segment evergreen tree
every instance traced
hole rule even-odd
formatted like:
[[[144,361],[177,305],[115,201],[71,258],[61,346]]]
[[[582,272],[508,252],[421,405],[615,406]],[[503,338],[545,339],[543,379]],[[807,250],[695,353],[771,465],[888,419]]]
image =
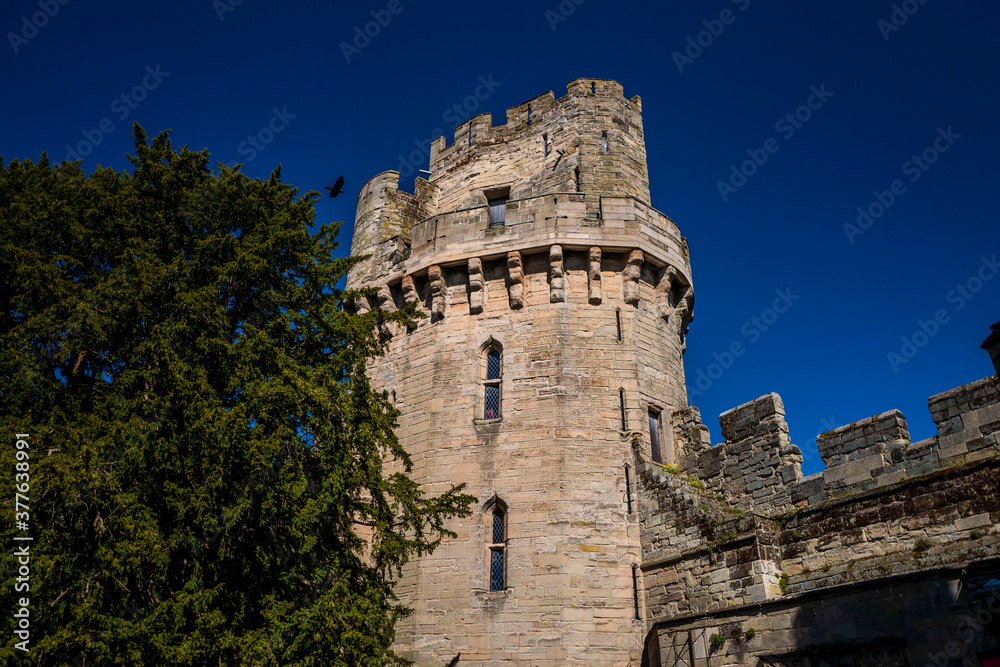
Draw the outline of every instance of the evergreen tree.
[[[0,452],[6,490],[3,541],[30,534],[30,592],[13,593],[17,566],[5,547],[2,573],[6,618],[20,596],[30,598],[29,654],[5,641],[0,650],[6,664],[44,665],[248,665],[317,666],[403,664],[389,649],[395,621],[407,612],[393,595],[393,580],[410,557],[429,552],[448,534],[447,518],[468,515],[471,500],[458,485],[439,497],[427,497],[408,476],[410,461],[392,432],[398,413],[366,377],[366,362],[386,349],[389,322],[411,323],[416,311],[347,313],[337,283],[356,260],[334,257],[337,224],[310,233],[317,193],[301,194],[280,180],[280,167],[264,182],[222,165],[212,171],[207,151],[173,150],[165,132],[150,142],[137,124],[130,173],[97,167],[88,177],[77,163],[0,162],[0,424],[6,443]],[[16,433],[29,433],[28,485],[29,529],[12,528]]]

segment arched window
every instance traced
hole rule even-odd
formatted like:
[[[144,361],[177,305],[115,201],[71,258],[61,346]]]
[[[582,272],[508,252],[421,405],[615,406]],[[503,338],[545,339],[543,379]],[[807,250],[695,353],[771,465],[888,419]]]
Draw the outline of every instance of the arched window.
[[[507,513],[505,505],[498,499],[494,498],[492,506],[488,511],[487,540],[488,567],[489,577],[489,588],[491,592],[503,591],[506,584],[505,574],[506,558],[506,544],[507,534],[506,525]]]
[[[502,357],[500,349],[496,345],[486,348],[484,376],[484,402],[483,419],[501,419],[501,391]]]

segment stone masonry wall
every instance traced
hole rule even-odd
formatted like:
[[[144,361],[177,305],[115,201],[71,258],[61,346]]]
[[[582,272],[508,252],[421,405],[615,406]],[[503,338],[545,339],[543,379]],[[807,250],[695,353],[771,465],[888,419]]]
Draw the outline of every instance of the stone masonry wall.
[[[549,94],[508,110],[508,125],[493,128],[488,117],[479,116],[456,130],[456,143],[434,142],[429,181],[418,179],[415,194],[399,192],[396,172],[382,173],[365,186],[359,200],[352,255],[371,255],[349,272],[348,289],[374,288],[352,304],[358,311],[414,305],[421,316],[414,327],[394,329],[387,354],[369,366],[376,387],[391,393],[401,414],[396,433],[413,461],[411,476],[429,494],[439,494],[460,481],[479,501],[473,517],[448,522],[458,537],[444,540],[435,552],[408,563],[395,590],[414,613],[398,623],[396,649],[419,665],[444,665],[459,651],[462,665],[638,665],[646,626],[635,614],[634,584],[642,585],[637,471],[631,441],[649,429],[649,414],[662,414],[660,452],[668,462],[676,458],[671,415],[687,407],[682,356],[694,300],[687,246],[675,223],[649,205],[639,99],[626,100],[616,82],[577,80],[559,101]],[[504,590],[491,591],[492,509],[506,507]],[[501,351],[500,415],[485,414],[485,358],[493,349]],[[486,198],[501,188],[510,188],[503,226],[490,226]]]
[[[911,443],[905,417],[896,409],[821,434],[816,441],[826,466],[823,472],[803,478],[800,471],[801,455],[797,447],[790,443],[781,398],[774,392],[720,415],[724,444],[705,448],[704,427],[689,409],[687,418],[678,422],[679,442],[690,443],[679,454],[687,472],[704,481],[708,487],[723,494],[733,505],[769,514],[810,506],[951,466],[995,457],[1000,448],[996,434],[1000,431],[1000,392],[995,375],[931,397],[928,404],[940,435],[919,442]]]
[[[644,462],[641,495],[644,577],[650,630],[644,652],[645,664],[707,666],[763,663],[809,667],[820,664],[941,665],[979,664],[977,657],[1000,649],[1000,464],[998,379],[994,375],[929,398],[929,406],[940,435],[911,444],[903,415],[894,410],[827,432],[818,439],[827,470],[805,478],[795,474],[798,463],[788,441],[780,399],[772,393],[720,416],[726,443],[706,449],[704,429],[693,408],[679,413],[675,421],[683,470]],[[732,501],[732,506],[709,503],[709,499]]]

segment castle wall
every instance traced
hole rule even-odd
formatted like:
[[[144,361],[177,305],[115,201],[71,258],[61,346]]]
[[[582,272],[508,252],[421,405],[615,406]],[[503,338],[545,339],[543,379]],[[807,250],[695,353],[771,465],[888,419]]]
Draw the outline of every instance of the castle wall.
[[[412,302],[423,316],[414,327],[393,329],[388,353],[369,367],[376,388],[391,392],[401,413],[396,433],[413,461],[411,476],[431,495],[462,481],[479,500],[474,516],[448,523],[457,536],[407,565],[396,591],[414,613],[398,623],[396,649],[420,665],[442,665],[461,651],[463,664],[585,665],[638,664],[647,627],[636,615],[633,582],[639,587],[640,618],[644,617],[636,472],[631,443],[636,433],[648,433],[650,409],[661,413],[661,454],[668,463],[676,458],[670,416],[687,405],[681,354],[694,300],[687,246],[673,221],[649,205],[639,99],[625,100],[616,82],[581,81],[570,83],[567,96],[557,100],[550,93],[508,110],[508,124],[496,128],[482,115],[457,128],[455,144],[439,138],[432,146],[430,181],[418,180],[414,194],[399,191],[396,172],[378,175],[361,192],[352,255],[371,254],[349,272],[348,289],[371,287],[379,296],[358,297],[352,306],[361,312],[374,308],[401,308]],[[506,580],[502,591],[492,591],[489,565],[493,510],[499,502],[507,509]],[[488,349],[502,350],[500,419],[485,414],[485,360]],[[486,194],[499,187],[510,188],[504,225],[490,227]],[[604,152],[602,132],[608,131],[608,152]],[[552,145],[545,156],[545,134]]]
[[[639,97],[626,99],[615,81],[577,79],[561,99],[549,93],[507,110],[507,124],[495,127],[489,115],[478,116],[432,144],[430,176],[409,193],[399,190],[397,172],[378,174],[360,193],[351,255],[370,255],[348,273],[348,289],[371,288],[350,305],[358,312],[415,306],[421,316],[415,326],[394,328],[388,353],[369,367],[376,387],[390,392],[401,414],[396,434],[414,462],[410,476],[433,496],[460,482],[479,500],[474,516],[448,523],[457,536],[407,565],[396,590],[415,613],[398,623],[396,649],[419,665],[442,665],[461,651],[463,664],[722,666],[740,664],[904,667],[922,660],[953,667],[1000,648],[1000,594],[989,594],[989,580],[1000,575],[1000,441],[1000,387],[996,375],[929,398],[937,436],[913,443],[902,414],[894,409],[825,433],[816,439],[826,469],[803,478],[801,451],[791,442],[780,396],[770,393],[720,415],[723,442],[713,447],[697,407],[687,405],[682,359],[695,299],[687,244],[675,223],[650,205]],[[506,512],[503,589],[491,591],[492,512],[499,506]],[[486,411],[488,351],[502,352],[498,415]],[[487,199],[506,196],[503,225],[491,224]],[[970,626],[966,610],[990,619]]]
[[[1000,463],[998,378],[994,375],[929,398],[929,406],[940,435],[911,444],[904,416],[895,409],[825,433],[817,441],[827,469],[804,479],[797,469],[802,457],[789,441],[780,397],[771,393],[719,416],[725,443],[707,448],[707,434],[694,407],[676,414],[683,467],[660,466],[647,460],[640,461],[642,564],[651,626],[644,657],[648,664],[729,665],[758,662],[809,667],[820,663],[910,665],[979,665],[982,656],[1000,650],[1000,586],[992,594],[987,584],[1000,575]],[[639,441],[637,456],[646,449]]]
[[[472,665],[501,655],[515,664],[608,664],[638,660],[645,626],[634,618],[631,567],[640,560],[637,508],[628,514],[624,474],[626,463],[634,467],[629,434],[620,428],[619,388],[625,388],[628,425],[646,426],[646,399],[668,407],[682,398],[675,381],[677,367],[662,350],[678,348],[678,334],[652,308],[655,286],[640,282],[640,307],[622,302],[621,258],[604,257],[602,304],[589,303],[585,254],[564,253],[566,302],[551,303],[548,253],[524,256],[526,304],[520,309],[511,309],[506,286],[507,262],[483,262],[485,300],[481,313],[471,314],[464,271],[445,272],[447,309],[444,318],[433,324],[427,317],[412,332],[396,331],[388,355],[373,367],[377,387],[394,391],[401,414],[397,433],[413,460],[413,475],[433,494],[461,481],[480,501],[476,515],[448,526],[459,535],[408,567],[397,591],[416,613],[398,625],[398,648],[420,664],[442,664],[459,650]],[[482,509],[495,495],[507,503],[509,520],[508,583],[505,592],[489,592],[486,545],[489,526]],[[481,419],[480,348],[492,339],[503,347],[502,422]],[[622,341],[617,340],[616,310],[622,317]]]
[[[659,654],[660,664],[714,665],[752,664],[761,659],[773,664],[813,664],[818,658],[859,650],[898,648],[906,664],[975,664],[978,652],[1000,649],[1000,592],[983,593],[988,582],[1000,574],[1000,495],[997,484],[1000,461],[992,459],[943,470],[772,519],[749,514],[735,515],[710,503],[711,493],[685,487],[683,478],[664,486],[657,470],[640,476],[648,502],[669,509],[677,529],[659,536],[643,563],[652,627],[646,652]],[[993,606],[976,626],[967,621],[988,603]],[[710,638],[715,633],[726,641],[713,648]],[[946,656],[944,647],[957,642]],[[744,633],[754,627],[750,640]]]

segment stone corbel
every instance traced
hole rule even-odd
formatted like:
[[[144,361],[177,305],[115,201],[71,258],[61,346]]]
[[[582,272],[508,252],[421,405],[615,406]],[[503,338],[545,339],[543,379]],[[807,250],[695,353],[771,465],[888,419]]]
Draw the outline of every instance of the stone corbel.
[[[482,261],[478,258],[472,258],[468,259],[469,301],[470,314],[477,314],[483,311],[486,296],[485,285],[485,281],[482,268]]]
[[[402,280],[401,289],[405,303],[408,305],[419,302],[419,297],[412,276],[406,275]]]
[[[550,263],[550,303],[566,302],[565,280],[562,248],[558,245],[553,245],[550,249],[549,261]]]
[[[524,273],[521,255],[519,251],[512,251],[507,254],[507,260],[509,275],[509,299],[511,308],[518,309],[523,307],[526,299]]]
[[[602,285],[601,262],[602,253],[600,247],[591,247],[589,253],[588,282],[588,298],[590,304],[597,305],[602,302]]]
[[[663,275],[656,289],[656,298],[658,314],[665,321],[669,322],[670,318],[673,313],[673,306],[671,302],[671,296],[674,280],[676,277],[676,270],[673,266],[668,266]]]
[[[641,267],[644,261],[644,256],[641,249],[634,249],[628,256],[625,267],[622,272],[623,280],[623,289],[624,301],[629,304],[636,305],[639,303],[639,282],[641,274]]]
[[[379,308],[385,312],[395,312],[396,308],[395,303],[388,285],[384,285],[379,288],[377,296]]]
[[[447,287],[441,267],[436,264],[428,268],[428,277],[430,286],[431,298],[431,316],[433,322],[445,317]]]

